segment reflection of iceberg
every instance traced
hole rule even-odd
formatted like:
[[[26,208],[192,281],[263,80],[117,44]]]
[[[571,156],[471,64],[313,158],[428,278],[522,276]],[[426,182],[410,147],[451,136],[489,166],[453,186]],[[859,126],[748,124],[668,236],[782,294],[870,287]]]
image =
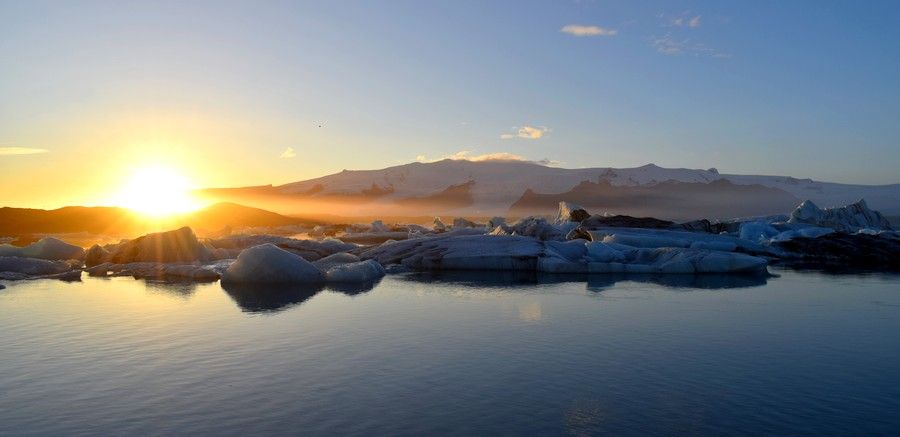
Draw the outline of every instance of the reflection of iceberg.
[[[515,285],[533,285],[575,282],[587,282],[587,288],[592,291],[602,291],[620,282],[636,282],[649,283],[677,289],[722,289],[755,287],[765,285],[769,277],[764,275],[700,274],[696,275],[642,274],[551,274],[516,271],[485,272],[474,271],[443,271],[408,274],[403,276],[404,280],[419,282],[444,282],[472,288],[508,288]]]
[[[198,287],[198,283],[192,282],[150,281],[144,281],[147,292],[163,294],[184,298],[188,298],[193,295]]]
[[[500,271],[481,271],[449,270],[447,271],[430,271],[410,273],[399,277],[400,279],[418,282],[446,282],[474,288],[506,288],[512,285],[530,285],[538,283],[538,273],[531,271],[504,270]],[[561,276],[576,282],[574,275]]]
[[[223,283],[222,287],[241,309],[246,312],[257,313],[282,311],[288,307],[300,304],[312,297],[324,288],[320,285],[310,284],[276,285],[272,284],[229,284]]]
[[[372,290],[377,285],[381,282],[381,277],[372,281],[363,282],[333,283],[328,284],[327,289],[345,294],[351,296],[361,294]]]
[[[634,282],[649,283],[677,289],[723,289],[746,288],[766,285],[768,277],[761,275],[740,275],[718,274],[688,275],[671,275],[661,274],[657,275],[639,274],[611,274],[609,275],[588,275],[587,280],[587,289],[598,292],[614,286],[618,282]]]

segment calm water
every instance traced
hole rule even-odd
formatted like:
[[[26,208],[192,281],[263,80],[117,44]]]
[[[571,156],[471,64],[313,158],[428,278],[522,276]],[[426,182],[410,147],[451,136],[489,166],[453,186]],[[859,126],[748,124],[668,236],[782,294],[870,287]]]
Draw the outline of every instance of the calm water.
[[[883,275],[841,276],[779,271],[780,277],[764,280],[712,277],[592,277],[589,282],[496,275],[392,276],[371,288],[336,290],[223,290],[218,283],[199,285],[161,285],[126,278],[10,283],[0,293],[0,435],[61,434],[105,435],[238,434],[586,434],[605,432],[617,434],[900,434],[900,277]]]

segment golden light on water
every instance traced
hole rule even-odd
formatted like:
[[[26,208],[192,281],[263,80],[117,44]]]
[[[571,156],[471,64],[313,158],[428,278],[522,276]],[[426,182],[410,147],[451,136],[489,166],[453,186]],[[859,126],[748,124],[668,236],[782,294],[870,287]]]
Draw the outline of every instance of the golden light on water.
[[[162,165],[154,165],[134,169],[123,184],[119,192],[112,201],[114,205],[130,209],[154,217],[159,217],[188,212],[198,209],[202,206],[201,202],[191,195],[192,183],[183,173],[173,167]]]

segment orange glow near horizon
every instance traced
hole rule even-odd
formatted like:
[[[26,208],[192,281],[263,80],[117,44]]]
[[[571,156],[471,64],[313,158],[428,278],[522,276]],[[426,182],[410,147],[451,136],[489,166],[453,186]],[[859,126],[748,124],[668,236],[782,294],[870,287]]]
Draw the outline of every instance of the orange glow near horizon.
[[[162,217],[182,213],[190,212],[200,208],[204,205],[190,193],[192,186],[191,182],[183,173],[172,167],[161,165],[153,165],[135,169],[123,184],[120,191],[110,200],[113,205],[123,207],[151,217]]]

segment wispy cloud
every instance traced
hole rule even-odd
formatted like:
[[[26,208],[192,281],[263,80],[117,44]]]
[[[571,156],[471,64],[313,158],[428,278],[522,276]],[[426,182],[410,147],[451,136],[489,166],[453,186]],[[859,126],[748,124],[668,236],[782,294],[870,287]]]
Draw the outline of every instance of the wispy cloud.
[[[560,32],[580,37],[603,36],[614,36],[619,32],[616,30],[593,25],[585,25],[571,24],[565,26],[560,29]]]
[[[501,139],[511,139],[515,138],[534,139],[534,140],[542,138],[542,137],[551,130],[545,126],[535,127],[527,125],[519,127],[513,127],[510,132],[499,135]]]
[[[0,147],[0,155],[27,155],[49,153],[49,150],[40,148],[18,147]]]
[[[682,16],[675,18],[671,20],[671,24],[678,27],[682,27],[697,28],[701,26],[701,18],[700,14],[695,16]]]
[[[678,39],[669,35],[658,38],[653,38],[651,44],[660,53],[667,55],[685,55],[697,57],[729,58],[733,55],[718,50],[701,43],[694,42],[690,38]]]
[[[508,152],[497,152],[485,154],[473,155],[473,150],[462,150],[449,155],[434,159],[429,159],[424,155],[418,155],[415,161],[425,163],[441,161],[446,159],[470,161],[475,162],[498,161],[526,162],[548,166],[560,165],[561,161],[551,160],[546,158],[539,160],[530,160],[520,155]]]
[[[295,151],[292,147],[288,147],[281,153],[280,158],[287,159],[293,158],[297,156],[296,155]]]

